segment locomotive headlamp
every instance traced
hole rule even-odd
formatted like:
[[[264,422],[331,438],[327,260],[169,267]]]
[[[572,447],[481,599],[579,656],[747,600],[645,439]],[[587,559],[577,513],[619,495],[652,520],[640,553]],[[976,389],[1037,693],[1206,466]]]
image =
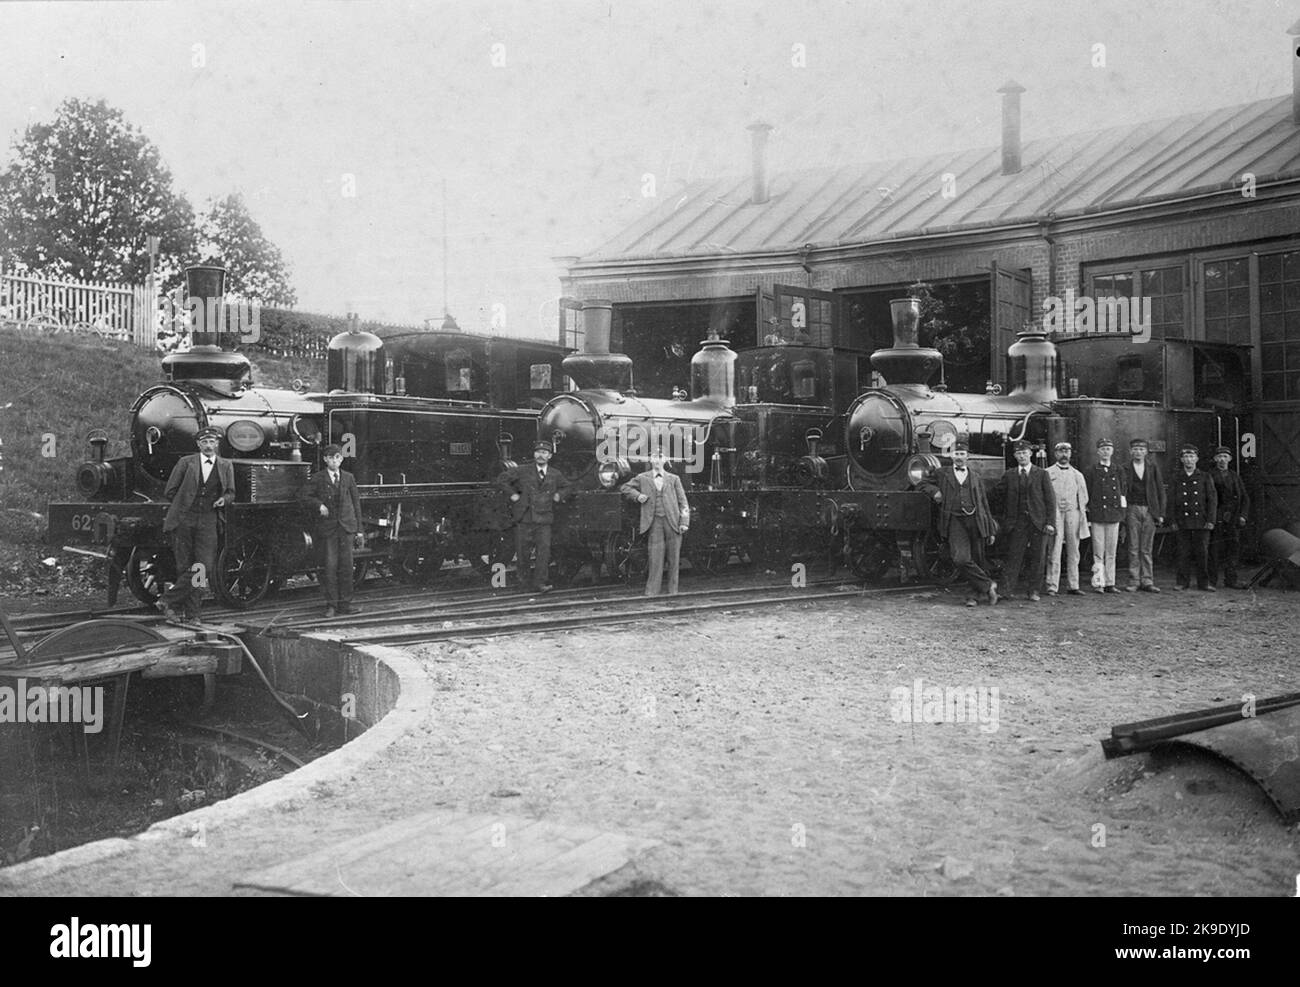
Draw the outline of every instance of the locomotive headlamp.
[[[611,460],[602,463],[598,466],[597,473],[598,480],[603,488],[612,489],[626,473],[630,473],[630,467],[626,460]]]
[[[918,484],[930,473],[940,467],[939,459],[931,455],[918,455],[913,457],[908,461],[907,472],[909,481],[914,485]]]
[[[259,449],[266,442],[266,436],[262,426],[255,422],[247,420],[241,420],[233,423],[227,428],[226,439],[237,452],[250,452]]]

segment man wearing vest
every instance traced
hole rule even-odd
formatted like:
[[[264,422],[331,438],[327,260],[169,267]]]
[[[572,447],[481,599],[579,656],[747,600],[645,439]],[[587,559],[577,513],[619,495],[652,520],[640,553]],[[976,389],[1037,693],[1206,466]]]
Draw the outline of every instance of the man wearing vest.
[[[1214,459],[1215,468],[1209,471],[1218,498],[1218,513],[1210,544],[1210,584],[1215,586],[1222,571],[1225,588],[1241,589],[1245,588],[1237,579],[1240,548],[1240,530],[1246,525],[1250,507],[1250,500],[1240,475],[1230,470],[1232,452],[1226,445],[1216,448]]]
[[[953,447],[951,465],[943,467],[930,479],[921,482],[919,489],[930,494],[940,508],[937,533],[940,539],[947,542],[952,560],[975,594],[984,597],[991,606],[998,602],[997,584],[988,575],[984,565],[984,546],[993,544],[997,529],[982,482],[968,467],[969,446],[966,442],[957,442]],[[966,606],[977,606],[977,597],[966,600]]]
[[[1057,596],[1061,577],[1062,549],[1064,549],[1068,592],[1072,595],[1081,595],[1079,580],[1080,540],[1090,537],[1086,512],[1089,496],[1085,477],[1069,463],[1073,447],[1067,442],[1058,442],[1054,449],[1058,461],[1047,470],[1056,500],[1056,531],[1050,544],[1046,582],[1046,591],[1049,596]]]
[[[560,471],[549,467],[552,451],[550,443],[539,441],[534,446],[534,462],[529,466],[514,467],[503,472],[498,479],[498,486],[508,494],[516,524],[517,576],[520,586],[542,594],[553,589],[549,582],[550,547],[555,503],[561,502],[571,486]],[[532,567],[531,550],[536,547],[536,563]]]
[[[1175,590],[1190,589],[1191,569],[1195,566],[1198,590],[1214,592],[1215,588],[1209,579],[1208,545],[1218,512],[1217,496],[1214,483],[1208,475],[1197,468],[1199,453],[1195,446],[1185,444],[1181,451],[1181,467],[1169,483],[1168,504],[1171,522],[1176,527],[1178,555]]]
[[[163,495],[170,503],[164,519],[164,532],[170,535],[177,576],[177,582],[160,597],[158,606],[169,620],[195,622],[201,619],[201,606],[205,588],[216,575],[216,555],[218,540],[219,511],[235,499],[233,463],[216,455],[223,432],[209,426],[198,433],[199,453],[183,457],[172,470]]]
[[[1154,584],[1153,548],[1155,532],[1164,520],[1166,508],[1166,490],[1159,467],[1153,462],[1147,462],[1148,443],[1146,439],[1136,438],[1130,441],[1131,462],[1124,469],[1124,484],[1127,491],[1127,504],[1125,516],[1129,558],[1129,581],[1125,591],[1161,592]]]
[[[320,584],[326,603],[325,615],[330,618],[337,613],[350,614],[360,612],[352,603],[354,588],[354,541],[364,543],[361,526],[362,513],[358,489],[353,474],[340,468],[343,458],[341,446],[329,444],[321,451],[325,468],[311,477],[301,499],[313,515],[321,562]]]
[[[1127,471],[1111,462],[1114,451],[1114,444],[1108,437],[1097,441],[1098,462],[1084,471],[1088,492],[1088,510],[1091,526],[1093,558],[1103,565],[1103,585],[1097,588],[1097,593],[1117,593],[1115,568],[1120,522],[1124,519],[1127,505]]]
[[[628,481],[620,488],[625,495],[641,504],[640,533],[649,533],[649,567],[645,596],[656,596],[660,594],[666,555],[668,571],[668,595],[678,594],[679,560],[682,537],[689,529],[690,510],[681,480],[675,474],[665,471],[665,455],[660,449],[651,455],[651,468]]]
[[[1053,488],[1047,471],[1031,464],[1033,445],[1025,440],[1018,440],[1014,447],[1015,467],[1006,471],[999,484],[999,499],[1004,513],[1003,528],[1009,532],[1009,544],[1004,570],[1006,599],[1013,599],[1017,580],[1028,552],[1029,572],[1026,588],[1029,602],[1039,602],[1044,568],[1044,537],[1056,534],[1056,506]]]

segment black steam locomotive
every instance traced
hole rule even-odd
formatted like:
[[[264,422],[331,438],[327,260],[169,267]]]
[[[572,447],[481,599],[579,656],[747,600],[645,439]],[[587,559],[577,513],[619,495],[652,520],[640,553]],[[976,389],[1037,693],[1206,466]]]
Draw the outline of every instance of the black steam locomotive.
[[[163,358],[164,381],[144,391],[131,406],[130,456],[105,459],[106,439],[93,440],[95,459],[80,466],[76,480],[84,501],[49,505],[48,539],[54,545],[96,545],[107,548],[110,600],[115,599],[121,578],[140,601],[153,603],[176,574],[162,525],[167,505],[160,496],[177,459],[195,450],[198,430],[212,425],[224,431],[220,454],[234,460],[237,502],[226,509],[212,588],[228,606],[251,606],[293,574],[315,568],[311,520],[297,499],[328,441],[342,444],[362,494],[366,548],[356,556],[360,576],[370,564],[381,563],[399,577],[418,581],[433,575],[447,559],[465,558],[486,566],[501,558],[504,531],[512,522],[491,482],[510,461],[512,445],[532,446],[539,407],[557,392],[562,348],[552,344],[450,332],[394,332],[384,339],[354,326],[329,342],[327,393],[266,389],[253,385],[249,360],[234,350],[237,335],[218,330],[193,332],[191,349]],[[204,306],[223,297],[221,269],[187,270],[188,291]]]

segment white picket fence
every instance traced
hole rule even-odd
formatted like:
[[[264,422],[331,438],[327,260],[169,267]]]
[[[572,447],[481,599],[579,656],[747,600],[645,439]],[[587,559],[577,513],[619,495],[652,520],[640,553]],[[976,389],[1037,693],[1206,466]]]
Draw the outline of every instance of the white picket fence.
[[[118,285],[102,283],[57,280],[0,271],[0,329],[24,329],[46,333],[92,333],[102,337],[133,341],[141,347],[152,349],[156,346],[159,308],[156,287],[149,285]]]

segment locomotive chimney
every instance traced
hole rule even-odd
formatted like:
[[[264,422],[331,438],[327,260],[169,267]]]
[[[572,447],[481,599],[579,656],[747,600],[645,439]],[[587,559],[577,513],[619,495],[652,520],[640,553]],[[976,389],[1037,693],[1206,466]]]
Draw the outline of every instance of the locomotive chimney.
[[[894,347],[875,351],[871,356],[871,364],[891,385],[912,384],[925,385],[942,365],[942,355],[934,348],[924,348],[919,345],[920,298],[908,297],[890,301],[894,338]]]
[[[767,143],[772,126],[763,122],[757,122],[746,128],[752,133],[752,191],[751,204],[763,204],[769,201],[770,191],[767,163]]]
[[[562,362],[562,370],[582,389],[606,389],[626,392],[630,390],[632,377],[632,361],[624,354],[610,352],[610,340],[612,325],[612,302],[608,300],[590,300],[583,303],[582,310],[583,334],[583,351],[571,354]]]
[[[224,292],[226,270],[216,265],[193,265],[185,270],[185,289],[187,296],[179,310],[189,314],[191,330],[191,347],[189,351],[168,353],[161,361],[165,380],[172,382],[188,381],[227,396],[239,393],[251,383],[251,364],[247,357],[232,350],[239,333],[228,331]]]
[[[1057,400],[1056,376],[1057,360],[1057,350],[1043,329],[1029,328],[1018,335],[1017,340],[1007,349],[1012,366],[1013,395],[1021,395],[1031,400],[1046,403]]]
[[[1013,80],[1009,80],[998,91],[1002,96],[1002,175],[1018,174],[1021,170],[1021,122],[1020,95],[1026,89]]]
[[[1291,53],[1292,74],[1293,78],[1292,109],[1293,123],[1300,127],[1300,19],[1287,30],[1290,37],[1289,46]]]

